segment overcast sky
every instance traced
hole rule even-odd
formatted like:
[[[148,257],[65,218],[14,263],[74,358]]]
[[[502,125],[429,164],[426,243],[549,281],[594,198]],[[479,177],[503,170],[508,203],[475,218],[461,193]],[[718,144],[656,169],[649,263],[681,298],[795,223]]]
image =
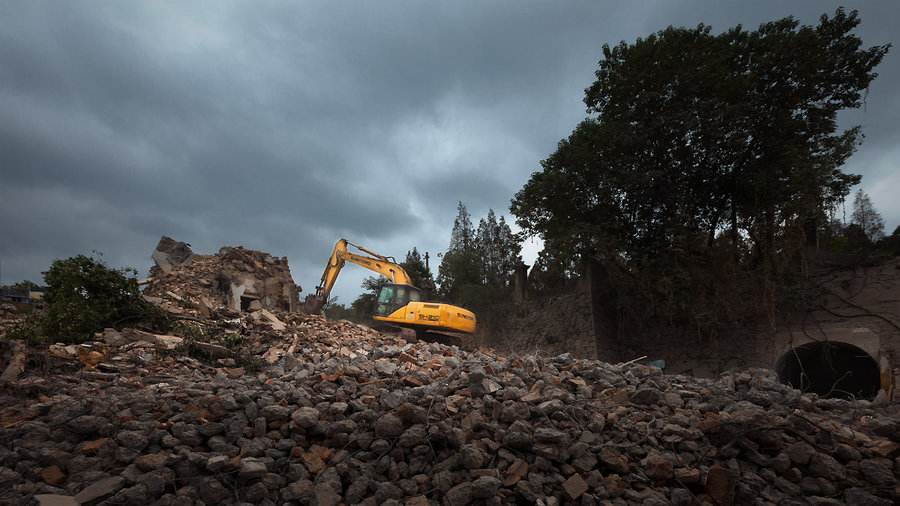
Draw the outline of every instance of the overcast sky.
[[[447,247],[457,200],[464,201],[476,219],[492,208],[506,215],[511,197],[584,115],[583,90],[591,84],[603,43],[630,41],[671,25],[711,24],[717,32],[739,23],[751,29],[768,20],[792,14],[808,25],[841,4],[858,9],[864,24],[857,30],[867,45],[899,42],[900,10],[894,0],[863,2],[681,2],[417,1],[338,2],[24,1],[0,2],[0,258],[3,282],[25,279],[37,280],[53,260],[96,250],[113,266],[133,266],[144,272],[151,265],[150,254],[162,234],[190,243],[197,252],[213,252],[223,245],[241,245],[288,257],[294,277],[307,293],[314,288],[332,245],[340,236],[400,259],[413,245],[435,256]],[[900,66],[896,47],[881,64],[864,109],[844,116],[844,125],[862,124],[867,139],[845,169],[864,175],[862,186],[885,218],[889,232],[900,223],[900,170]],[[365,270],[348,266],[333,292],[346,304],[358,295]],[[526,244],[526,262],[533,260],[538,243]]]

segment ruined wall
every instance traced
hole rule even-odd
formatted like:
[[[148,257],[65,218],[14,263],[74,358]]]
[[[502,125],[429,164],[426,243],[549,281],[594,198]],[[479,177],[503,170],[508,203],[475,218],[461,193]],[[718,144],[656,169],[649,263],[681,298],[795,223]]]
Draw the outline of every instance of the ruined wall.
[[[222,308],[236,312],[269,309],[285,311],[295,311],[299,303],[300,287],[293,281],[286,257],[275,257],[267,253],[238,247],[223,247],[214,255],[201,255],[193,253],[188,244],[163,237],[152,256],[156,264],[150,271],[150,277],[144,292],[145,296],[157,298],[159,303],[168,303],[168,309],[177,311],[179,305],[205,313]]]
[[[484,328],[479,333],[484,343],[499,349],[515,351],[539,351],[550,356],[566,352],[581,357],[599,358],[608,362],[623,362],[642,356],[664,363],[667,372],[713,378],[728,370],[755,367],[775,370],[784,367],[789,358],[805,345],[825,343],[848,343],[855,354],[870,357],[877,368],[883,397],[898,398],[896,386],[900,383],[900,259],[893,259],[876,266],[837,270],[822,269],[813,277],[824,296],[817,301],[818,309],[806,314],[787,315],[772,328],[764,321],[758,328],[737,330],[714,337],[694,335],[631,335],[616,326],[609,313],[609,301],[604,299],[602,276],[588,272],[588,278],[562,295],[532,298],[518,304],[511,302],[507,305],[508,317],[502,324]]]
[[[900,259],[896,258],[874,266],[861,266],[853,269],[831,270],[818,274],[815,279],[824,295],[819,299],[817,309],[806,315],[798,315],[783,324],[775,331],[760,336],[760,342],[769,345],[759,351],[757,359],[769,363],[771,367],[793,350],[809,343],[826,341],[851,344],[874,359],[879,368],[881,386],[888,398],[897,398],[896,385],[900,384],[900,299]]]

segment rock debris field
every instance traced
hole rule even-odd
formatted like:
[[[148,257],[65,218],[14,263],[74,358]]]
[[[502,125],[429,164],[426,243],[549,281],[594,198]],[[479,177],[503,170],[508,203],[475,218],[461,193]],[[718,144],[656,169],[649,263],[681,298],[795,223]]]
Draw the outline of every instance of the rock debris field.
[[[32,371],[2,389],[0,419],[0,501],[4,504],[74,505],[363,504],[772,504],[894,504],[898,499],[900,415],[896,406],[809,397],[776,382],[768,371],[754,370],[728,374],[715,381],[662,374],[658,369],[637,364],[619,366],[568,357],[504,356],[423,342],[412,343],[347,322],[330,322],[320,316],[282,314],[268,335],[259,371],[234,366],[233,359],[218,359],[214,366],[165,350],[170,342],[108,331],[106,338],[119,343],[107,353],[110,371],[57,367],[45,372]],[[248,314],[239,325],[262,325]]]
[[[28,349],[27,365],[20,341],[0,361],[9,363],[0,390],[0,504],[5,505],[334,505],[598,504],[619,505],[887,505],[900,503],[900,404],[817,398],[778,383],[771,370],[735,371],[713,380],[671,375],[638,363],[616,365],[569,356],[499,355],[488,349],[469,350],[437,343],[411,341],[352,323],[281,310],[268,301],[264,270],[282,264],[242,249],[192,260],[189,248],[163,239],[156,259],[170,269],[156,268],[151,300],[182,320],[169,336],[129,328],[104,330],[91,343]],[[240,291],[260,298],[241,302],[232,293],[237,282],[215,282],[225,272],[242,283]],[[192,292],[189,272],[204,272],[202,290]],[[239,266],[226,270],[210,263],[215,257]],[[279,286],[294,286],[287,276]]]

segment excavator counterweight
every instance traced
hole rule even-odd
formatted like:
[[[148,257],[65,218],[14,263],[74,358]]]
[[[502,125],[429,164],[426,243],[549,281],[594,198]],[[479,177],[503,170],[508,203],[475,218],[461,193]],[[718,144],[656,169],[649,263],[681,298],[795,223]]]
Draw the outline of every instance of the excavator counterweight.
[[[341,238],[336,244],[330,256],[315,294],[308,295],[302,309],[308,313],[319,313],[327,301],[338,275],[346,262],[354,263],[380,274],[390,281],[379,291],[376,313],[374,319],[394,326],[412,329],[418,332],[444,332],[473,334],[476,328],[476,318],[474,313],[466,309],[448,304],[422,301],[421,291],[413,285],[410,276],[392,257],[385,257]],[[366,254],[365,255],[349,252],[349,245]]]

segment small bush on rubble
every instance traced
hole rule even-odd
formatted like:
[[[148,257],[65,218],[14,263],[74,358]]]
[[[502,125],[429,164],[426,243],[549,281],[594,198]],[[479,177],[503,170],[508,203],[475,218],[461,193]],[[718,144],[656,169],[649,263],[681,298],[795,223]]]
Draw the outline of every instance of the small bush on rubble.
[[[46,311],[35,315],[13,332],[13,336],[35,342],[50,340],[57,342],[78,343],[90,340],[94,334],[106,327],[115,327],[127,324],[132,326],[140,325],[157,330],[165,330],[168,326],[168,319],[161,310],[143,299],[133,269],[112,269],[96,258],[80,255],[64,260],[55,260],[44,276],[48,289],[44,299],[48,305]]]

